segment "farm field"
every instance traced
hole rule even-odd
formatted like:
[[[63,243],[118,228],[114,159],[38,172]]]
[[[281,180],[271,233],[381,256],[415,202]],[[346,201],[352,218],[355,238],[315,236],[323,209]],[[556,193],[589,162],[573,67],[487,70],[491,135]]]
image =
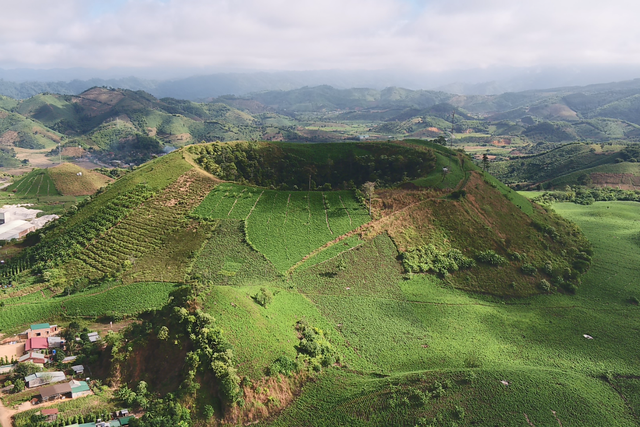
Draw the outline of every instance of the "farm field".
[[[43,197],[60,196],[61,194],[56,188],[55,183],[50,176],[48,170],[44,169],[35,169],[18,180],[7,188],[7,191],[13,193],[17,197]]]
[[[351,191],[312,192],[263,190],[258,188],[225,183],[216,187],[194,211],[194,215],[214,219],[236,219],[245,221],[247,239],[251,245],[271,261],[279,272],[284,272],[301,260],[306,255],[325,244],[369,221],[370,218],[365,208],[356,201]]]
[[[146,311],[163,307],[167,303],[170,293],[178,287],[173,283],[163,283],[159,282],[149,283],[140,282],[131,285],[92,289],[68,296],[37,299],[33,301],[5,305],[0,312],[0,330],[4,333],[11,331],[16,332],[15,328],[20,326],[38,321],[48,321],[60,318],[64,315],[95,318],[100,316],[112,314],[127,315],[134,315]],[[37,295],[41,294],[38,290]]]
[[[346,271],[338,271],[336,259],[294,274],[292,281],[336,327],[345,343],[338,343],[345,365],[355,370],[390,375],[386,380],[333,371],[307,387],[300,398],[272,425],[300,425],[308,422],[310,414],[318,415],[312,425],[384,425],[384,417],[397,417],[402,425],[415,425],[422,417],[437,417],[464,425],[526,425],[525,413],[533,425],[554,425],[559,419],[563,426],[637,426],[632,410],[638,405],[632,397],[627,404],[617,393],[623,390],[631,394],[638,386],[632,379],[640,375],[640,346],[633,337],[640,326],[637,306],[629,301],[638,294],[635,269],[640,263],[637,238],[640,234],[640,204],[629,202],[598,202],[589,207],[567,203],[553,205],[557,212],[577,222],[594,244],[595,252],[593,265],[575,296],[556,294],[506,301],[452,289],[434,275],[417,275],[408,280],[387,268],[375,267],[380,283],[369,288],[368,277],[359,284],[346,276],[351,270],[362,273],[362,265],[371,266],[376,257],[361,250],[340,255],[348,258]],[[388,386],[408,383],[417,373],[441,381],[449,380],[454,384],[450,398],[433,400],[426,408],[418,404],[392,405],[390,400],[409,386],[403,385],[399,389]],[[464,421],[456,415],[456,406],[464,408]],[[322,283],[320,278],[331,272],[336,274]],[[470,374],[473,378],[473,388],[465,385]],[[384,239],[377,238],[379,247],[385,247]]]

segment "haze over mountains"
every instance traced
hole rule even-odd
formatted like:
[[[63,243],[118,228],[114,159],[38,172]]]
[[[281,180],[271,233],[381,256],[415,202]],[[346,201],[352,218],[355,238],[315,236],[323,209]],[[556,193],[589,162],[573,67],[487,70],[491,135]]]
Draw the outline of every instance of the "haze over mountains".
[[[387,87],[400,87],[416,90],[437,90],[455,94],[472,95],[493,95],[509,92],[589,85],[640,78],[640,66],[624,66],[546,67],[494,67],[457,70],[421,72],[409,70],[350,70],[278,71],[233,70],[226,72],[213,72],[203,69],[141,68],[116,68],[104,70],[83,68],[55,69],[0,69],[0,94],[18,99],[24,99],[43,92],[75,95],[95,86],[107,86],[117,88],[146,91],[159,98],[170,97],[181,99],[198,100],[225,95],[244,95],[255,92],[274,90],[290,90],[308,86],[329,85],[339,89],[358,88],[383,89]]]

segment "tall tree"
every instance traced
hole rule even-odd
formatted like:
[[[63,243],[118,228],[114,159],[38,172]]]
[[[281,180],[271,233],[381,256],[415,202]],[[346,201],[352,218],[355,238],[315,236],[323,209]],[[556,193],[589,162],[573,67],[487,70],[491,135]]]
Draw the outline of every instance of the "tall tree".
[[[371,207],[372,207],[371,203],[372,197],[375,191],[375,182],[372,182],[368,181],[363,184],[363,189],[364,193],[368,196],[369,200],[369,214],[371,217],[372,211]]]

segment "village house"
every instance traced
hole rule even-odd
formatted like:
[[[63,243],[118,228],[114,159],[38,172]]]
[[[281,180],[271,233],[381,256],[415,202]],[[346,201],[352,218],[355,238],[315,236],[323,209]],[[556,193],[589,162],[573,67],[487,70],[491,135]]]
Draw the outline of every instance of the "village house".
[[[29,352],[19,358],[18,361],[20,363],[31,362],[37,365],[41,366],[48,362],[48,357],[44,354],[36,352]]]
[[[36,337],[48,337],[54,335],[58,335],[59,331],[58,325],[51,325],[47,323],[43,323],[41,324],[34,324],[26,331],[23,333],[27,336],[24,338],[28,339]]]
[[[49,348],[48,340],[47,337],[33,337],[35,338],[30,338],[26,340],[25,347],[25,352],[29,352],[33,350],[45,350]]]
[[[64,372],[58,371],[56,372],[39,372],[28,376],[24,378],[25,383],[27,384],[29,388],[32,388],[63,381],[66,379]]]
[[[44,387],[40,390],[40,394],[42,402],[45,402],[55,400],[62,398],[71,397],[71,388],[70,383],[61,383],[50,386]]]
[[[73,380],[69,383],[71,387],[72,398],[76,398],[86,396],[91,394],[91,390],[87,382]]]

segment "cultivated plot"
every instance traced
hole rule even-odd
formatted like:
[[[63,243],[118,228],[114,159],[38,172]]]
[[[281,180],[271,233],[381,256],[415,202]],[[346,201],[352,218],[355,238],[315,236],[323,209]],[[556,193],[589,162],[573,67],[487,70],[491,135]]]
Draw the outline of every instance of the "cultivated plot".
[[[355,200],[353,193],[349,191],[311,192],[266,190],[232,184],[222,184],[214,189],[194,212],[195,215],[215,219],[236,219],[245,220],[247,240],[270,260],[280,272],[284,272],[315,250],[369,221],[370,217],[364,207]]]

